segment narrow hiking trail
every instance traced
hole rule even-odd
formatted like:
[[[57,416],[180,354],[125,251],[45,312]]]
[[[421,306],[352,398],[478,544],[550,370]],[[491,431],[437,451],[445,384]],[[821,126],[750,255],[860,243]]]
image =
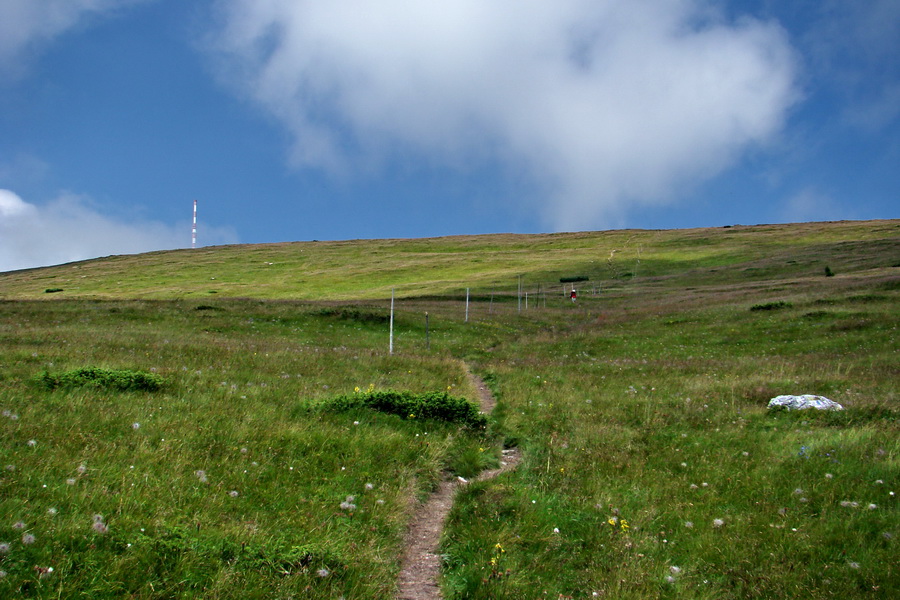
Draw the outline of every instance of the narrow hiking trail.
[[[440,571],[440,558],[438,551],[441,534],[448,514],[452,506],[457,489],[469,482],[461,478],[444,479],[425,503],[418,506],[405,539],[405,550],[398,579],[398,589],[397,600],[442,600],[438,582]],[[480,408],[482,413],[489,413],[495,408],[496,401],[484,381],[466,368],[466,374],[478,393]],[[475,479],[478,481],[490,479],[517,466],[521,457],[517,448],[503,450],[500,468],[484,471]]]

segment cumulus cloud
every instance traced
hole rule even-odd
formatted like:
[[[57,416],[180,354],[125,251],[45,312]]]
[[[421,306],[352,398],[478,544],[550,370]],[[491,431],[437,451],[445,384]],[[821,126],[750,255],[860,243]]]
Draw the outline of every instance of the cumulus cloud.
[[[18,74],[23,59],[61,33],[75,26],[86,17],[108,13],[124,7],[149,0],[3,0],[0,4],[0,72]]]
[[[796,97],[794,53],[783,30],[775,24],[749,18],[729,22],[702,0],[555,0],[453,0],[437,3],[396,0],[221,0],[221,23],[212,41],[226,79],[277,118],[294,135],[291,159],[295,164],[343,173],[411,155],[456,167],[497,164],[517,177],[526,176],[541,192],[536,208],[551,228],[568,229],[609,224],[632,205],[669,201],[692,184],[723,171],[749,149],[777,136]]]
[[[10,190],[0,189],[0,271],[4,271],[50,265],[114,254],[127,254],[190,246],[189,226],[187,222],[179,226],[172,226],[157,222],[125,223],[105,216],[92,207],[85,197],[67,193],[45,206],[38,206],[27,202]],[[229,243],[237,241],[235,234],[228,230],[217,229],[204,231],[203,236],[207,243]]]

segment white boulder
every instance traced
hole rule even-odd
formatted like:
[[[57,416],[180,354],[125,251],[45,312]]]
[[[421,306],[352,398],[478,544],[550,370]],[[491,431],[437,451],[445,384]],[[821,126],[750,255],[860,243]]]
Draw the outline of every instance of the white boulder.
[[[820,396],[807,394],[805,395],[781,395],[774,398],[768,404],[769,409],[781,408],[787,410],[803,410],[812,408],[819,410],[843,410],[843,406],[827,398]]]

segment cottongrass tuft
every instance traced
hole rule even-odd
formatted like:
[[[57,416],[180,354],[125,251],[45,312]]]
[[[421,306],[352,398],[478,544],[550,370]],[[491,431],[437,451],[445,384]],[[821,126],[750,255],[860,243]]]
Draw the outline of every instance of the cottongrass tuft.
[[[796,488],[793,492],[794,495],[802,495],[804,492],[802,488]]]
[[[94,523],[102,522],[103,520],[103,515],[101,514],[94,514],[92,518],[92,519]]]
[[[26,525],[23,521],[18,521],[13,524],[13,529],[20,530],[25,529]]]
[[[236,490],[232,490],[228,492],[228,493],[230,497],[235,498],[239,496],[239,492]]]
[[[36,539],[34,535],[32,534],[24,534],[22,537],[22,543],[26,545],[29,545],[35,543]]]
[[[848,563],[848,566],[853,569],[858,569],[860,568],[860,564],[857,562],[853,561]]]
[[[196,472],[195,470],[195,475],[201,483],[208,483],[207,473],[203,470],[197,470]]]
[[[829,473],[826,473],[825,476],[826,479],[831,479],[833,478],[833,474]]]
[[[10,549],[10,547],[9,543],[5,542],[0,542],[0,555],[3,555],[8,553]]]
[[[30,439],[29,441],[28,439],[27,445],[30,447],[35,447],[37,443],[35,439]]]
[[[693,522],[691,521],[686,521],[683,525],[687,528],[693,528],[694,526]]]
[[[47,512],[50,516],[54,516],[56,515],[58,511],[55,507],[52,507],[48,509]]]
[[[95,521],[92,526],[93,530],[100,534],[105,534],[108,532],[108,528],[106,524],[101,521]]]
[[[365,487],[366,490],[370,490],[374,489],[374,485],[371,483],[366,483],[364,487]]]
[[[66,484],[69,485],[75,485],[76,481],[77,480],[73,478],[69,478],[66,480]]]
[[[80,475],[83,475],[87,470],[87,468],[85,464],[81,464],[76,468],[76,472]]]
[[[854,501],[845,500],[840,502],[840,506],[844,507],[845,508],[857,508],[858,506],[858,502]]]
[[[872,503],[871,503],[867,506],[868,510],[875,510],[878,508],[876,504]]]
[[[353,503],[356,497],[352,495],[348,495],[344,501],[339,504],[340,508],[347,511],[352,512],[356,510],[357,506]]]
[[[139,422],[133,422],[132,425],[132,429],[134,430],[138,430],[140,427],[141,426]]]
[[[679,567],[674,565],[669,567],[670,572],[674,575],[678,575],[683,570]]]
[[[725,521],[721,518],[717,518],[713,520],[712,524],[714,528],[720,528],[724,526],[725,525]]]
[[[676,582],[676,578],[674,576],[670,575],[669,574],[666,578],[666,582],[670,584],[674,584]]]
[[[318,570],[317,571],[317,576],[321,578],[323,578],[327,577],[330,573],[328,569],[322,568]]]

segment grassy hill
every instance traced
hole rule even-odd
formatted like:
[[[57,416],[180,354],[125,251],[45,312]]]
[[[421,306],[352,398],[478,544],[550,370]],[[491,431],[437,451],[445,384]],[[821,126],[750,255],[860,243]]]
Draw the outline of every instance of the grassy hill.
[[[900,221],[872,221],[665,231],[630,231],[234,246],[114,257],[0,275],[0,598],[392,598],[412,502],[425,496],[442,476],[469,477],[498,462],[502,446],[519,446],[524,459],[517,470],[461,490],[443,536],[443,589],[446,598],[893,598],[900,595],[897,537],[900,533],[900,405],[897,331],[900,324]],[[476,399],[468,371],[482,375],[499,401],[486,429],[405,412],[369,409],[390,398]],[[775,394],[822,394],[844,405],[845,411],[823,414],[770,412],[766,404]],[[392,355],[387,352],[390,289],[398,291]],[[568,301],[561,278],[577,278],[579,299]]]
[[[594,284],[621,287],[639,278],[677,287],[715,283],[734,283],[821,275],[826,266],[841,274],[892,268],[900,263],[900,224],[896,221],[871,221],[651,231],[639,230],[531,235],[491,235],[402,240],[369,240],[224,246],[109,257],[58,266],[0,274],[0,299],[42,298],[47,289],[56,289],[61,297],[172,299],[176,298],[245,297],[268,299],[331,300],[385,299],[394,287],[398,297],[441,296],[470,288],[478,294],[516,291],[520,274],[525,285],[551,287],[564,277],[585,276]]]

